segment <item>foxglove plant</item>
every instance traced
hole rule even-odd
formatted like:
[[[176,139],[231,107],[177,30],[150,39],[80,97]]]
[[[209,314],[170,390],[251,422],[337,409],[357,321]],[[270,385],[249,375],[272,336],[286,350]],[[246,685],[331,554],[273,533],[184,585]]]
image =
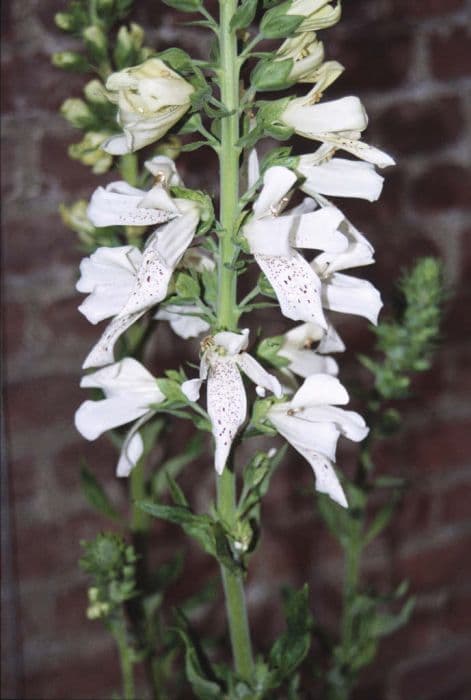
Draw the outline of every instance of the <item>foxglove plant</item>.
[[[323,44],[316,34],[340,20],[341,3],[327,0],[289,0],[280,4],[247,0],[220,0],[217,20],[200,0],[164,0],[170,7],[204,17],[193,23],[215,34],[209,58],[196,60],[177,47],[159,53],[143,46],[143,31],[135,24],[111,30],[130,11],[131,0],[78,0],[56,18],[60,28],[84,39],[85,54],[66,52],[54,56],[56,66],[98,74],[85,88],[85,100],[67,100],[61,112],[86,135],[70,152],[100,174],[116,164],[121,178],[96,189],[89,202],[63,208],[63,219],[77,232],[88,253],[81,263],[77,291],[88,295],[78,308],[93,325],[111,318],[84,360],[82,386],[102,393],[78,408],[75,427],[90,441],[107,432],[121,449],[116,474],[131,481],[133,550],[110,535],[88,544],[84,565],[96,583],[90,595],[94,618],[102,617],[118,643],[126,698],[136,697],[133,665],[144,658],[154,698],[163,698],[165,682],[175,698],[180,692],[170,678],[170,662],[177,640],[163,632],[165,624],[158,610],[171,576],[160,576],[160,589],[154,589],[147,575],[145,535],[152,515],[176,523],[220,562],[235,669],[212,666],[195,640],[184,610],[177,614],[176,628],[186,651],[186,672],[194,693],[201,698],[266,698],[279,689],[280,697],[298,698],[299,670],[308,652],[313,627],[305,589],[287,595],[287,631],[275,642],[266,660],[253,655],[243,584],[250,553],[256,545],[262,496],[285,450],[270,447],[256,453],[242,471],[243,488],[237,494],[238,445],[254,436],[282,437],[312,466],[317,491],[330,499],[318,501],[327,523],[349,519],[349,505],[358,506],[359,490],[336,466],[336,447],[340,435],[360,443],[370,431],[362,415],[344,408],[350,397],[338,378],[340,365],[330,354],[346,351],[329,312],[359,315],[376,324],[382,304],[378,290],[369,282],[344,272],[373,263],[373,247],[328,197],[352,197],[374,202],[380,195],[384,178],[375,170],[394,164],[391,157],[360,139],[368,124],[365,109],[356,96],[324,101],[323,94],[344,70],[337,61],[325,61]],[[167,481],[143,468],[169,419],[191,419],[198,430],[212,433],[217,499],[206,514],[195,514],[176,479],[179,469],[197,456],[201,446],[193,444],[160,468]],[[361,663],[349,658],[361,536],[345,555],[350,563],[341,641],[325,680],[329,697],[347,698]],[[200,338],[200,358],[189,352],[188,359],[200,372],[171,370],[156,379],[146,368],[146,341],[154,331],[158,344],[159,321],[166,321],[179,339]],[[207,193],[185,187],[177,167],[179,153],[210,147],[219,160],[219,214]],[[275,299],[284,318],[297,322],[281,336],[250,338],[247,317],[252,310],[273,307]],[[313,151],[296,156],[290,147],[275,148],[259,162],[259,141],[269,138],[285,141],[295,134],[317,143]],[[117,513],[88,469],[82,475],[87,496],[104,514],[117,518]],[[288,90],[299,83],[313,85],[306,95],[265,100],[262,93]],[[256,286],[241,300],[239,280],[257,274]],[[272,39],[285,40],[273,50],[254,51],[257,44]],[[256,11],[262,13],[258,33],[252,34]],[[205,408],[199,404],[202,384],[206,384]],[[174,505],[160,502],[167,488]],[[428,353],[429,345],[423,343],[415,355]],[[115,429],[132,424],[125,436]],[[438,273],[429,285],[439,287]],[[339,150],[351,157],[336,157]]]

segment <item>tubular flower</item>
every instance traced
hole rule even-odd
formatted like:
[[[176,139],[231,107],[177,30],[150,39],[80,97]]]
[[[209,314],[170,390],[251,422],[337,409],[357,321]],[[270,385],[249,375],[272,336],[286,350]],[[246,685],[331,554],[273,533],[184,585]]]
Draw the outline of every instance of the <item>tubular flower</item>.
[[[341,6],[340,2],[331,3],[331,0],[294,0],[286,14],[306,17],[296,31],[301,32],[329,28],[338,22],[341,16]]]
[[[314,32],[306,32],[286,39],[281,45],[276,53],[275,62],[290,60],[292,61],[292,67],[288,77],[289,80],[304,83],[316,82],[316,71],[322,63],[324,56],[324,48],[322,42],[318,40]]]
[[[179,215],[179,211],[174,201],[168,193],[167,187],[172,184],[180,184],[181,182],[173,162],[168,158],[160,156],[146,162],[146,168],[157,178],[157,184],[148,191],[141,190],[121,181],[111,183],[104,188],[100,187],[96,189],[91,198],[87,212],[87,216],[94,226],[99,227],[114,225],[126,225],[143,226],[164,223]]]
[[[364,199],[372,202],[377,200],[381,194],[384,178],[379,175],[372,164],[339,158],[333,158],[318,162],[315,154],[301,156],[296,170],[306,178],[300,186],[300,190],[315,198],[317,194],[342,197],[350,197]]]
[[[131,358],[126,358],[121,361],[83,377],[81,383],[82,388],[100,388],[105,395],[104,399],[96,401],[86,400],[75,413],[75,424],[78,431],[88,440],[92,441],[108,430],[136,421],[124,440],[117,467],[117,476],[127,476],[143,454],[143,442],[138,430],[154,413],[152,406],[165,400],[165,397],[158,387],[154,377],[137,361]]]
[[[207,380],[207,409],[215,442],[215,468],[218,474],[222,473],[231,449],[232,443],[246,417],[247,403],[245,391],[240,371],[241,369],[256,385],[257,394],[263,396],[266,390],[273,392],[277,397],[281,397],[282,393],[281,387],[277,379],[266,371],[252,356],[244,352],[248,345],[248,329],[244,329],[241,333],[221,332],[207,338],[202,343],[202,354],[199,378],[186,381],[182,385],[182,390],[189,400],[194,401],[198,399],[202,383]]]
[[[287,194],[297,180],[297,176],[291,171],[281,166],[275,166],[267,170],[264,176],[264,185],[253,207],[253,218],[243,227],[242,232],[248,242],[250,250],[275,291],[283,314],[290,319],[318,323],[323,329],[327,327],[322,308],[320,293],[321,289],[320,280],[314,270],[296,249],[301,248],[316,249],[339,253],[346,249],[348,245],[347,239],[338,229],[344,215],[333,206],[328,205],[315,211],[316,203],[310,199],[299,208],[280,216],[283,207],[289,199]]]
[[[326,356],[326,353],[343,351],[345,347],[332,325],[328,326],[327,331],[315,323],[304,323],[285,333],[282,337],[282,343],[277,354],[285,358],[290,362],[287,368],[296,375],[306,378],[313,374],[323,373],[334,375],[338,375],[338,365],[333,358]],[[318,342],[317,348],[312,347]]]
[[[194,91],[193,86],[158,58],[149,58],[140,65],[122,70],[110,75],[106,83],[109,99],[118,105],[118,123],[123,129],[123,134],[111,137],[102,146],[103,150],[113,155],[121,155],[136,151],[160,139],[189,109],[191,96]]]
[[[177,305],[169,304],[163,308],[159,309],[154,317],[157,320],[163,320],[168,321],[174,333],[183,339],[194,338],[209,330],[210,326],[208,322],[199,317],[199,309],[196,305],[192,306]]]
[[[267,416],[276,429],[310,464],[316,476],[316,490],[327,495],[342,506],[347,507],[347,501],[334,469],[335,455],[338,438],[342,435],[356,442],[363,440],[369,432],[363,419],[358,413],[345,410],[337,407],[348,403],[348,394],[337,378],[324,374],[317,374],[307,378],[299,389],[289,401],[275,404],[269,409]]]
[[[94,346],[84,362],[83,368],[102,366],[114,362],[114,346],[118,338],[136,321],[150,309],[166,297],[169,283],[175,268],[194,237],[199,221],[199,207],[194,202],[181,199],[173,200],[179,211],[179,216],[158,229],[151,235],[143,252],[141,262],[136,274],[132,289],[123,307],[108,325],[98,343]]]

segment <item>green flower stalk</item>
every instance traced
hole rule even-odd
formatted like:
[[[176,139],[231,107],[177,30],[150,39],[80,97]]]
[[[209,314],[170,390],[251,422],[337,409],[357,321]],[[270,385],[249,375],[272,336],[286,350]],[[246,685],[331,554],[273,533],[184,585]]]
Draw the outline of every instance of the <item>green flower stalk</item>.
[[[285,593],[286,629],[265,657],[253,651],[243,583],[261,526],[261,504],[273,473],[283,459],[285,448],[255,452],[246,466],[240,464],[238,446],[255,436],[282,436],[312,467],[322,515],[341,540],[346,556],[345,606],[341,632],[332,649],[332,667],[324,680],[331,697],[347,698],[366,657],[353,653],[371,640],[361,638],[358,614],[377,622],[376,601],[358,597],[361,550],[385,522],[365,531],[365,512],[370,473],[366,454],[378,431],[373,415],[383,399],[403,396],[410,372],[424,370],[438,330],[441,280],[433,261],[425,261],[401,284],[408,303],[403,320],[377,326],[378,349],[385,353],[385,362],[361,358],[374,375],[375,389],[365,404],[369,421],[346,407],[350,396],[338,378],[340,365],[332,355],[346,350],[333,324],[332,312],[356,315],[376,324],[383,303],[374,285],[349,271],[374,262],[374,248],[330,198],[352,197],[376,201],[384,180],[376,170],[394,164],[392,157],[360,139],[369,122],[361,101],[353,95],[329,101],[323,95],[345,69],[336,61],[325,61],[324,44],[316,34],[340,21],[341,3],[327,0],[293,0],[276,5],[249,0],[219,0],[217,17],[199,0],[164,0],[171,8],[201,16],[195,23],[214,36],[206,59],[197,61],[177,47],[159,53],[144,45],[144,32],[137,24],[121,25],[131,8],[131,0],[75,0],[56,20],[60,28],[82,40],[84,51],[56,54],[54,63],[63,69],[94,73],[81,98],[66,99],[61,113],[84,137],[69,152],[98,175],[116,168],[119,178],[95,189],[88,204],[82,201],[61,209],[64,222],[77,233],[87,255],[81,262],[77,290],[87,295],[78,310],[93,324],[108,320],[84,361],[81,386],[95,391],[77,410],[74,424],[88,441],[107,433],[119,450],[115,474],[130,481],[130,521],[120,515],[88,468],[81,469],[84,492],[93,506],[123,529],[127,538],[107,534],[86,545],[82,565],[92,578],[87,615],[104,622],[114,636],[121,659],[124,698],[139,697],[133,669],[141,661],[146,667],[152,698],[187,697],[188,683],[199,698],[301,698],[312,634],[319,632],[310,613],[307,587]],[[214,664],[203,640],[198,640],[191,619],[192,601],[185,601],[170,622],[163,606],[167,588],[181,571],[178,557],[154,573],[149,569],[148,537],[154,516],[178,525],[220,564],[233,664]],[[177,480],[179,472],[201,454],[204,434],[211,434],[217,497],[204,513],[196,513]],[[150,339],[166,322],[181,340],[199,338],[200,355],[188,354],[188,366],[156,377],[147,368]],[[217,203],[206,193],[186,186],[179,171],[179,153],[211,148],[218,156],[219,194]],[[250,312],[275,306],[295,325],[278,337],[260,336],[256,350],[248,329]],[[192,421],[198,437],[156,466],[154,446],[163,441],[171,420]],[[358,478],[351,484],[336,467],[336,446],[341,436],[364,444]],[[260,163],[257,148],[261,139],[289,140],[295,133],[305,138],[307,153],[295,156],[289,146],[274,148]],[[303,97],[288,92],[276,99],[258,99],[267,92],[290,90],[299,83],[311,86]],[[249,270],[260,270],[256,286],[241,299],[241,280]],[[177,652],[184,648],[186,683],[171,670]],[[262,39],[284,39],[272,52],[253,50]],[[303,193],[299,204],[289,206],[297,192]],[[246,62],[255,63],[247,79]],[[358,159],[338,157],[341,150]],[[253,26],[259,10],[258,32]]]

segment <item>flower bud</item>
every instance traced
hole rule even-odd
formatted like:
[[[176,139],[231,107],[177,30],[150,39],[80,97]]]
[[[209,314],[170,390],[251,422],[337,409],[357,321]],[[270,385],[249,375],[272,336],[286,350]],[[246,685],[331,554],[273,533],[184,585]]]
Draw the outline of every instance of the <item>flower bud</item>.
[[[332,26],[338,22],[341,16],[341,4],[339,1],[334,3],[329,0],[294,0],[290,8],[287,13],[288,16],[301,16],[305,18],[303,22],[299,26],[298,30],[303,32],[324,29]]]
[[[275,61],[277,62],[289,59],[293,61],[292,67],[289,75],[289,79],[294,82],[315,82],[317,78],[315,77],[316,71],[322,63],[324,56],[324,50],[322,42],[317,39],[314,32],[306,32],[285,40],[276,53]]]
[[[121,155],[138,150],[158,140],[183,116],[190,106],[190,97],[194,90],[193,86],[159,59],[151,58],[140,65],[120,71],[109,76],[106,85],[111,101],[118,103],[118,122],[123,128],[124,134],[110,138],[103,146],[104,150],[114,155]]]
[[[53,53],[52,60],[53,65],[59,68],[75,72],[87,72],[89,69],[89,63],[85,57],[79,53],[68,51]]]
[[[69,147],[69,156],[73,159],[78,160],[85,165],[92,167],[92,171],[96,174],[102,174],[108,171],[112,164],[112,156],[102,151],[103,144],[109,135],[109,132],[100,132],[88,131],[80,142]]]
[[[60,111],[63,117],[73,126],[77,128],[84,129],[90,126],[94,121],[94,116],[87,104],[82,100],[78,98],[68,98],[61,106]]]
[[[108,43],[106,34],[97,25],[92,25],[83,30],[83,37],[85,45],[92,59],[98,63],[100,63],[107,59]]]

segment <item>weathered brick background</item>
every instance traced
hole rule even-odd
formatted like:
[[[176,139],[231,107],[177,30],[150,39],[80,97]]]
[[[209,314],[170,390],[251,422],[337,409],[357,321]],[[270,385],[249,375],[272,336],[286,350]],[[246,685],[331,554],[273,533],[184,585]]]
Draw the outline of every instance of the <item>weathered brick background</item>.
[[[363,571],[370,581],[386,588],[407,576],[417,597],[417,610],[409,626],[385,641],[375,665],[366,672],[356,698],[366,700],[466,700],[471,697],[471,574],[470,325],[471,228],[469,216],[470,82],[469,2],[462,0],[345,0],[344,21],[325,35],[328,54],[348,66],[337,91],[361,96],[372,119],[367,140],[393,152],[400,164],[388,173],[383,198],[376,204],[354,203],[344,207],[376,246],[378,264],[369,273],[388,299],[399,270],[421,254],[438,254],[444,262],[450,296],[442,345],[434,369],[415,382],[415,396],[401,407],[405,426],[400,436],[384,444],[378,457],[382,469],[407,476],[411,485],[393,524],[367,554]],[[124,503],[123,486],[114,479],[114,455],[104,440],[89,446],[75,432],[71,417],[84,395],[78,387],[81,361],[98,333],[75,311],[79,300],[74,288],[80,257],[73,234],[65,230],[56,212],[59,203],[89,196],[96,183],[87,169],[67,159],[66,146],[77,136],[56,112],[64,98],[78,94],[83,80],[53,69],[49,54],[71,45],[54,27],[52,15],[66,4],[57,0],[27,0],[3,3],[3,245],[8,454],[11,532],[6,526],[9,511],[3,508],[5,552],[14,558],[14,570],[5,569],[2,626],[4,698],[63,700],[106,698],[120,685],[115,653],[100,625],[84,619],[86,581],[76,566],[80,539],[93,535],[106,524],[85,505],[77,483],[79,458],[87,457],[117,503]],[[341,572],[338,549],[313,514],[311,500],[301,494],[312,478],[308,466],[292,461],[276,477],[263,515],[266,523],[261,549],[254,559],[248,592],[260,644],[279,629],[278,590],[281,583],[310,581],[313,609],[321,620],[335,623]],[[173,12],[152,1],[138,0],[136,16],[154,30],[149,34],[159,49],[176,44],[203,52],[203,34],[178,26]],[[340,327],[352,352],[367,348],[371,338],[362,319],[348,319]],[[213,478],[209,471],[185,476],[184,485],[193,487],[195,506],[203,508]],[[192,585],[216,573],[211,561],[190,551],[188,569]],[[182,542],[172,527],[157,527],[157,547],[162,559]],[[171,335],[159,330],[159,365],[176,364]],[[190,176],[190,184],[211,182],[205,160],[197,155],[190,160],[199,172]],[[357,365],[352,355],[343,361],[342,378],[355,376]]]

